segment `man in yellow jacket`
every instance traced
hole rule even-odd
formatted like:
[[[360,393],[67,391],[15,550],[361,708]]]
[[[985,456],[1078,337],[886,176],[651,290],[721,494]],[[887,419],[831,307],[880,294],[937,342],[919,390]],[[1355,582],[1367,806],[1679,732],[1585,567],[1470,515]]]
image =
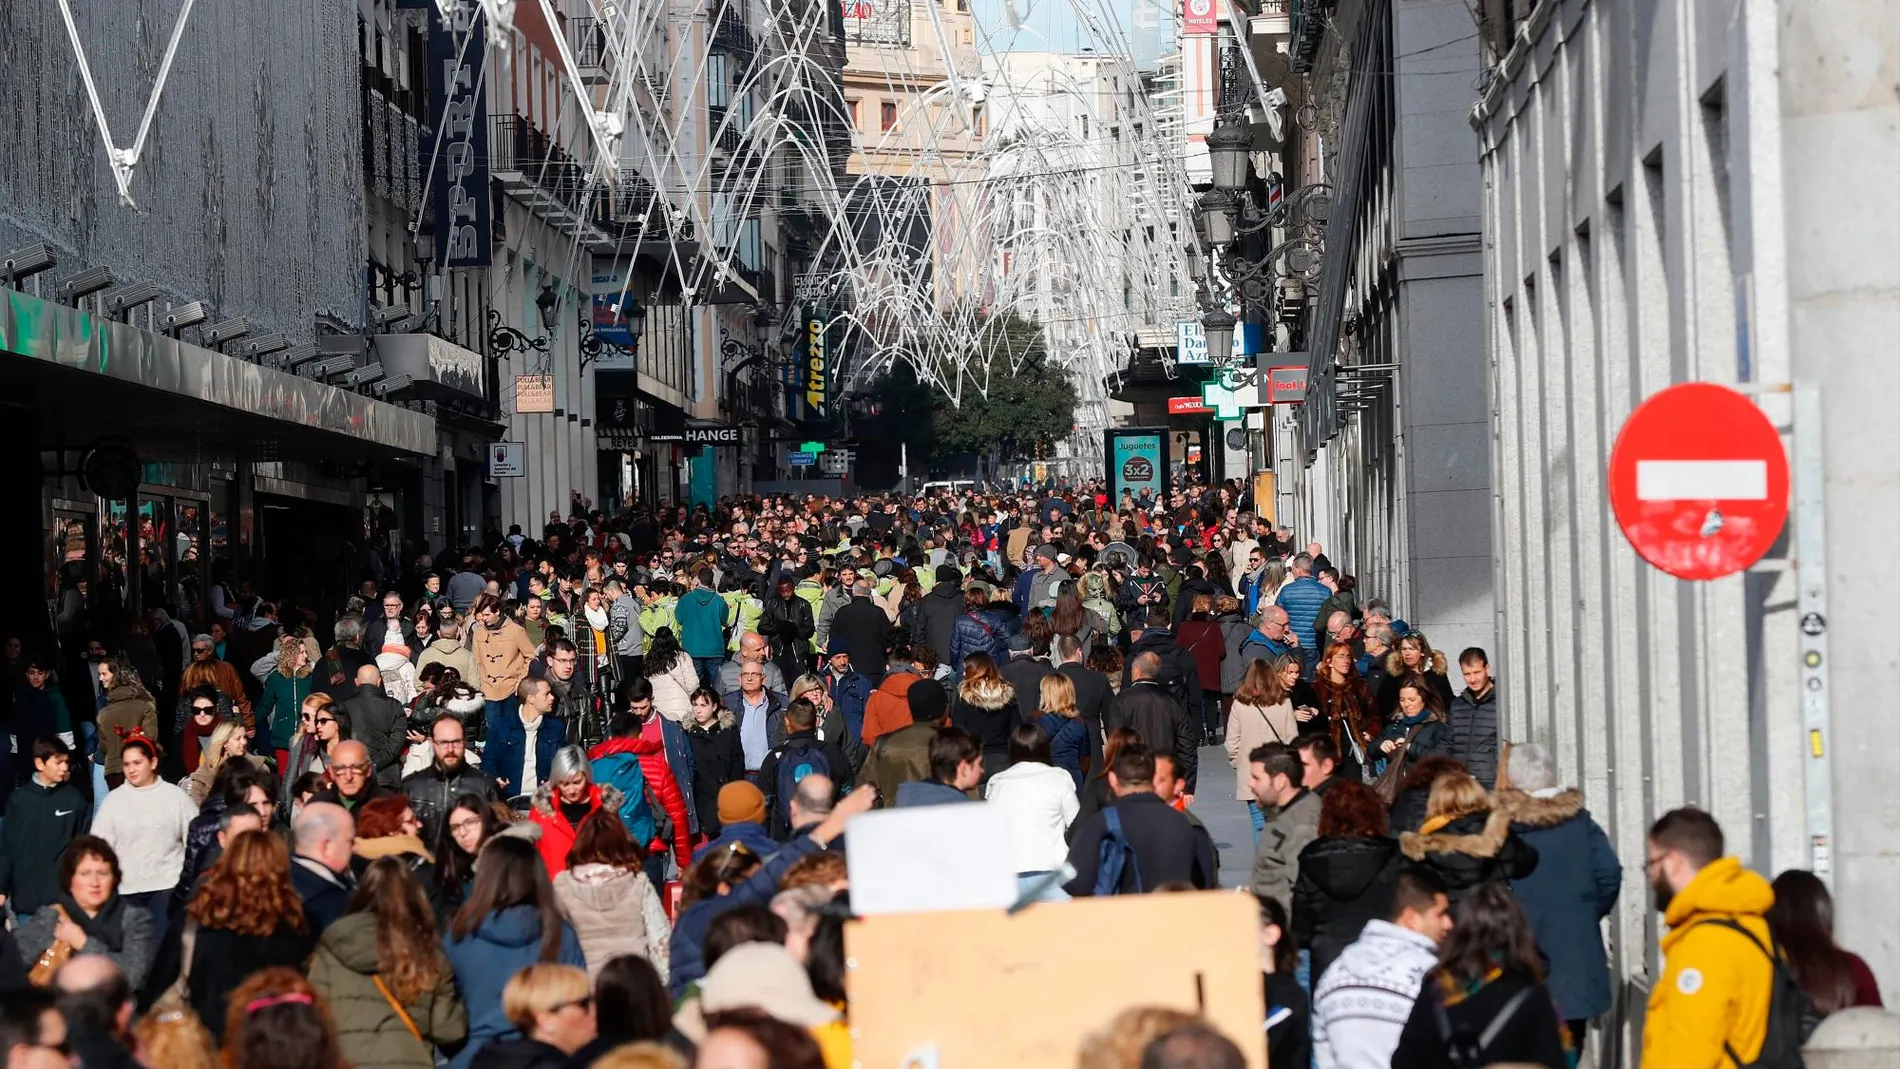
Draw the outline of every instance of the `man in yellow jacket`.
[[[1724,854],[1724,835],[1714,819],[1699,809],[1685,807],[1663,815],[1649,831],[1646,871],[1669,929],[1661,943],[1664,959],[1663,973],[1651,989],[1644,1028],[1642,1065],[1674,1069],[1710,1069],[1749,1064],[1759,1055],[1766,1036],[1773,982],[1772,941],[1763,915],[1774,901],[1770,883]]]

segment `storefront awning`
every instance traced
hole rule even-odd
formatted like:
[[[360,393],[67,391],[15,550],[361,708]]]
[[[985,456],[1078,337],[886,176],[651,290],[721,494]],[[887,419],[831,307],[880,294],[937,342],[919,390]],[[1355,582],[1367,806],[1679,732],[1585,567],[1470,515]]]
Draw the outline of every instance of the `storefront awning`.
[[[128,436],[168,433],[209,443],[241,438],[316,448],[320,452],[354,452],[364,448],[433,456],[437,450],[436,422],[429,416],[119,322],[10,290],[0,290],[0,350],[26,358],[47,374],[22,376],[18,365],[6,376],[8,387],[37,388],[43,400],[59,400],[63,418],[96,417],[101,430]]]

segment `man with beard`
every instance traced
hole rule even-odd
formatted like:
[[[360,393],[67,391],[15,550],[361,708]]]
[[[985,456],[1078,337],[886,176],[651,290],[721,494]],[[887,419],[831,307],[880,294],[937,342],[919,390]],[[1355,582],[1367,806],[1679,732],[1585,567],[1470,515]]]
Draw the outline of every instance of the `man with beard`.
[[[1776,985],[1775,966],[1779,956],[1763,913],[1775,902],[1771,884],[1724,852],[1724,835],[1713,817],[1697,808],[1683,807],[1664,814],[1649,830],[1645,870],[1669,931],[1660,941],[1665,963],[1661,978],[1651,988],[1644,1026],[1642,1064],[1660,1066],[1750,1065],[1769,1054],[1770,1040],[1800,1045],[1800,1036],[1771,1035],[1771,1001]]]
[[[577,678],[578,650],[573,642],[565,638],[557,638],[547,645],[545,656],[546,677],[553,690],[555,701],[553,715],[561,718],[567,725],[569,744],[582,744],[581,735],[584,721],[591,699],[588,687]]]
[[[468,764],[466,759],[465,726],[458,716],[445,711],[437,716],[431,727],[430,741],[433,753],[432,765],[403,778],[400,791],[408,800],[412,810],[423,825],[424,842],[437,843],[444,820],[456,797],[466,793],[476,795],[490,802],[504,800],[494,780],[480,769]]]

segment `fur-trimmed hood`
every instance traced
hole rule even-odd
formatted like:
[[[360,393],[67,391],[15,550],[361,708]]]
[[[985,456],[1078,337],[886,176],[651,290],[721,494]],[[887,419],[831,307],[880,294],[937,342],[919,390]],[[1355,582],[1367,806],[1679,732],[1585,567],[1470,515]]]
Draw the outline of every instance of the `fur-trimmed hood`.
[[[617,788],[610,785],[595,783],[590,786],[590,792],[600,808],[616,813],[620,811],[624,803],[623,793]],[[531,808],[534,813],[551,818],[557,813],[553,800],[554,785],[549,782],[543,782],[538,786],[534,795]]]
[[[1429,833],[1405,832],[1399,838],[1401,852],[1412,861],[1422,861],[1429,854],[1460,854],[1476,858],[1492,858],[1497,856],[1509,835],[1513,815],[1502,806],[1490,810],[1471,813],[1455,818],[1441,830]]]
[[[480,692],[469,684],[458,682],[442,701],[442,708],[446,711],[454,714],[466,721],[470,717],[485,710],[486,703]]]
[[[1005,681],[967,680],[958,688],[958,697],[967,704],[986,710],[999,710],[1013,703],[1015,699],[1015,689]]]
[[[1566,789],[1548,798],[1539,798],[1513,788],[1504,788],[1495,793],[1494,799],[1496,806],[1508,813],[1513,823],[1536,828],[1553,827],[1577,816],[1584,811],[1583,797],[1580,791],[1574,788]]]
[[[735,727],[737,721],[733,712],[722,703],[717,708],[717,714],[713,725],[720,729],[730,729]],[[705,734],[710,733],[710,729],[698,721],[696,717],[689,716],[683,725],[686,732]]]
[[[1386,671],[1392,678],[1401,678],[1409,671],[1405,665],[1395,640],[1394,648],[1387,654],[1385,661]],[[1447,661],[1442,651],[1434,650],[1424,662],[1423,667],[1441,676],[1445,676],[1447,672]]]

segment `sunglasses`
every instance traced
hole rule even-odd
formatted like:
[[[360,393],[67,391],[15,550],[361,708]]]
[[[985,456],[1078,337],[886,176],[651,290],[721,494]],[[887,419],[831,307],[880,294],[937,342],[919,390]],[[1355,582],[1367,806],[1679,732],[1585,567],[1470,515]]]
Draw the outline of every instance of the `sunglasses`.
[[[211,647],[195,646],[191,648],[194,654],[209,654],[211,651]]]
[[[192,709],[193,714],[211,715],[215,714],[217,709],[215,704],[207,705],[193,704]]]
[[[331,773],[367,774],[371,767],[367,764],[335,764],[330,767]]]

